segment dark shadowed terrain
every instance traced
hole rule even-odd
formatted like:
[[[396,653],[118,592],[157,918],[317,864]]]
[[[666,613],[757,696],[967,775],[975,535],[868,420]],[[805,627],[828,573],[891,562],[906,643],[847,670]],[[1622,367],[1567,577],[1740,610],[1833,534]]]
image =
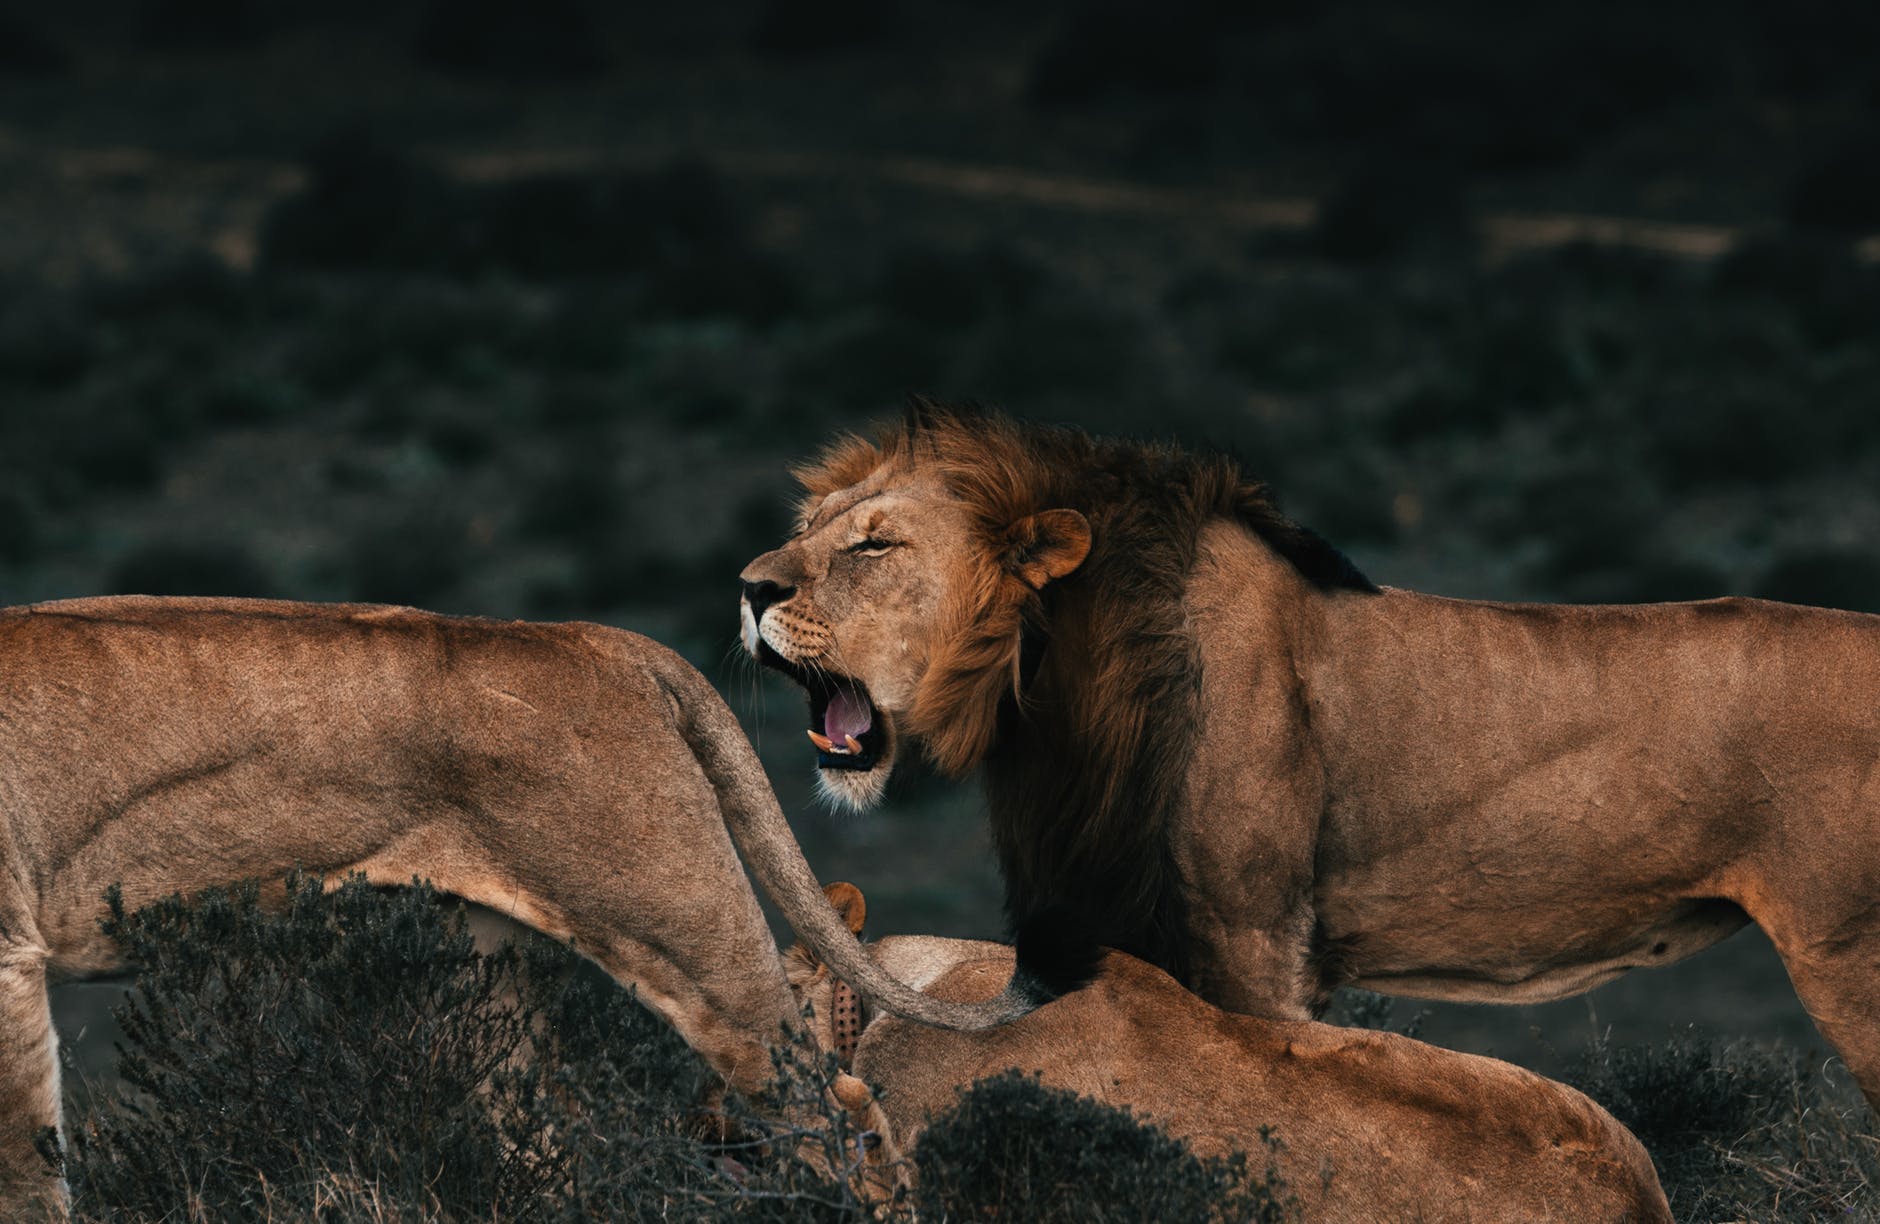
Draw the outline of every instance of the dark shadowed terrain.
[[[999,933],[998,888],[973,791],[911,770],[876,817],[830,817],[812,800],[799,699],[735,657],[735,575],[786,523],[789,463],[921,390],[1084,426],[1232,448],[1377,581],[1469,597],[1630,601],[1747,593],[1880,612],[1880,92],[1872,75],[1880,9],[1825,3],[1621,6],[1085,0],[1031,7],[798,0],[675,6],[552,3],[81,2],[0,10],[0,603],[126,591],[387,600],[479,615],[602,619],[674,644],[718,682],[758,743],[819,875],[864,886],[876,932]],[[1752,931],[1686,963],[1545,1008],[1430,1007],[1425,1037],[1557,1070],[1594,1036],[1653,1041],[1686,1024],[1826,1056],[1767,945]],[[68,990],[60,1012],[85,1061],[105,1056],[98,987]]]

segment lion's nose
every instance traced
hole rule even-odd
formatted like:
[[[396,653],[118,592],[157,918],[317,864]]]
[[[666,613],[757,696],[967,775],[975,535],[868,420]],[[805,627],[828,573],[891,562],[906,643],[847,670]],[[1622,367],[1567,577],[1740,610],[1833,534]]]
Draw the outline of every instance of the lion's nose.
[[[743,582],[743,594],[750,608],[753,621],[760,621],[766,609],[773,604],[785,601],[794,594],[795,588],[785,586],[766,580]]]

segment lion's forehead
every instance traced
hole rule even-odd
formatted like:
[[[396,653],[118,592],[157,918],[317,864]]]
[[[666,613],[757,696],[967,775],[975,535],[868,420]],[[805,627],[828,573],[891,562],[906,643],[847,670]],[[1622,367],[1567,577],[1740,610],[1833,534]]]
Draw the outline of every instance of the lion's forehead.
[[[863,508],[883,518],[935,509],[955,501],[939,479],[930,474],[884,465],[866,479],[829,493],[808,495],[799,504],[794,533],[799,536],[817,533],[837,523],[852,512]],[[857,525],[868,530],[876,523]]]

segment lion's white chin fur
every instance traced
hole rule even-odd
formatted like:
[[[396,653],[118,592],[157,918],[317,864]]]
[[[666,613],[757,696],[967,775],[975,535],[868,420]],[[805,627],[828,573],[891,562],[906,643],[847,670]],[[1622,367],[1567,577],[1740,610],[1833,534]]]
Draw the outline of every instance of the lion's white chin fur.
[[[818,792],[831,807],[859,814],[876,807],[880,802],[893,768],[897,745],[891,737],[874,767],[864,771],[818,768],[816,774]]]
[[[851,811],[859,814],[877,806],[885,788],[889,768],[884,764],[865,772],[818,769],[817,774],[818,790],[824,799],[834,807]]]

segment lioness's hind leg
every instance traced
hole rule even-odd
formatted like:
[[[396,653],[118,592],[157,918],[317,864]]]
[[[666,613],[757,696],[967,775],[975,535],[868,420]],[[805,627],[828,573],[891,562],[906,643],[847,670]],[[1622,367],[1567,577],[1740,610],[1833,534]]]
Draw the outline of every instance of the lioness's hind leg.
[[[770,1051],[794,1009],[775,944],[721,829],[709,821],[721,847],[700,834],[686,856],[639,855],[634,848],[591,838],[576,855],[558,838],[518,837],[519,852],[491,853],[443,830],[421,829],[355,866],[373,883],[395,885],[426,877],[440,890],[473,902],[558,940],[568,940],[679,1032],[690,1045],[740,1092],[752,1093],[771,1079]],[[710,810],[668,815],[670,827],[716,814]],[[598,817],[589,827],[607,828]]]
[[[1801,938],[1778,931],[1770,931],[1800,999],[1816,1025],[1846,1063],[1872,1109],[1880,1114],[1880,929],[1851,933],[1844,929],[1824,937]]]
[[[723,981],[722,967],[701,963],[702,957],[688,964],[673,960],[636,941],[615,939],[609,947],[592,949],[592,958],[615,979],[633,988],[639,1001],[671,1025],[693,1049],[736,1090],[750,1096],[766,1086],[774,1075],[770,1052],[781,1037],[785,1016],[762,984]]]
[[[41,1132],[59,1125],[59,1080],[55,1037],[46,987],[44,949],[6,941],[0,935],[0,1220],[21,1222],[65,1218],[64,1184],[44,1161],[37,1147]]]

